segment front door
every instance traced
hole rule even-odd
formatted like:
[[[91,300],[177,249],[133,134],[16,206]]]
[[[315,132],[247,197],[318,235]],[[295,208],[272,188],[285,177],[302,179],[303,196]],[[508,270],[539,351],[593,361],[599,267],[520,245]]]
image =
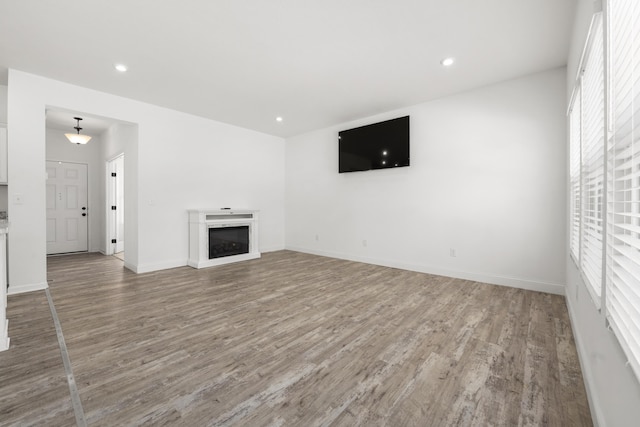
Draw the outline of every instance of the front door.
[[[47,183],[46,187],[47,207],[47,254],[55,254],[88,251],[88,239],[87,168],[87,164],[72,163],[53,161],[46,161]]]

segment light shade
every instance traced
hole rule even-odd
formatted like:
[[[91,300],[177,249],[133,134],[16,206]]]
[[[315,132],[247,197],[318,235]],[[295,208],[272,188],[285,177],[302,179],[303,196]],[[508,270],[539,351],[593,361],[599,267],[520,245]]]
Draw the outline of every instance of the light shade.
[[[80,127],[80,121],[83,120],[81,117],[73,117],[78,122],[74,128],[77,132],[76,134],[70,133],[64,134],[70,142],[80,145],[80,144],[85,145],[91,138],[91,136],[79,134],[83,127]]]
[[[87,135],[83,135],[78,133],[77,134],[71,133],[64,134],[71,143],[80,144],[86,144],[92,137]]]

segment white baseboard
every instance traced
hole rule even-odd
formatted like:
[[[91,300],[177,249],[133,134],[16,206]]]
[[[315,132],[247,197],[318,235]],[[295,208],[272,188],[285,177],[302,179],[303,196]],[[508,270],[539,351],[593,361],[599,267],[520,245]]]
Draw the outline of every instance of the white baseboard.
[[[137,268],[137,266],[129,263],[128,264],[125,260],[124,265],[124,267],[129,270],[135,273],[138,273]]]
[[[35,291],[44,290],[48,288],[48,282],[43,282],[41,283],[29,284],[19,285],[15,285],[11,284],[8,289],[7,292],[8,295],[13,295],[18,294]]]
[[[581,368],[588,401],[591,412],[593,425],[596,427],[603,425],[602,421],[604,420],[601,407],[599,405],[598,390],[594,385],[593,373],[590,364],[584,362],[589,360],[588,355],[583,345],[583,340],[579,332],[579,329],[575,327],[576,322],[573,307],[570,298],[565,297],[572,331],[578,354],[578,358]]]
[[[392,261],[356,256],[335,252],[320,251],[304,248],[292,246],[288,246],[286,249],[294,251],[347,260],[418,272],[438,275],[491,284],[560,295],[565,295],[565,286],[561,284],[551,283],[528,279],[456,270],[450,270],[435,266],[409,264],[397,261]]]
[[[173,261],[135,265],[125,262],[124,267],[138,274],[146,273],[163,270],[185,266],[188,266],[188,260],[175,260]],[[283,247],[268,247],[266,248],[262,248],[260,253],[265,252],[271,252],[286,249]],[[254,259],[252,258],[246,258],[249,259]]]
[[[205,268],[239,262],[261,258],[261,252],[251,252],[247,253],[224,257],[215,258],[202,261],[197,261],[189,260],[187,265],[196,269]]]
[[[125,268],[139,274],[180,267],[187,265],[187,260],[186,259],[182,260],[178,260],[156,263],[145,264],[141,264],[136,266],[125,262]]]
[[[3,351],[8,350],[10,346],[10,339],[8,335],[8,328],[9,320],[7,319],[3,328],[0,334],[0,352]]]
[[[279,246],[265,247],[261,247],[260,250],[261,253],[273,252],[287,249],[282,245],[277,245]]]

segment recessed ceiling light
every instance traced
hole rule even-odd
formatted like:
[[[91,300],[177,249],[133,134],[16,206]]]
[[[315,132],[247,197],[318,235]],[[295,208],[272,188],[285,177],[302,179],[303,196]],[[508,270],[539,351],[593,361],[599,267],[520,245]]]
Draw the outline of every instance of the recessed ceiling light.
[[[274,119],[278,122],[282,122],[283,120],[283,118],[279,116]]]
[[[449,57],[442,60],[441,61],[441,65],[445,66],[446,67],[453,65],[453,64],[455,61],[453,57]]]
[[[129,69],[128,68],[126,65],[122,64],[115,64],[114,67],[117,71],[121,72],[125,72]]]

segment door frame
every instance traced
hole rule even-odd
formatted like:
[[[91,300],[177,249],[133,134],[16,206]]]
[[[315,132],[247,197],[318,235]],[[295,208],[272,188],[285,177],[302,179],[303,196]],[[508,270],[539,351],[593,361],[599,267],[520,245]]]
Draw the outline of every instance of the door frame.
[[[116,234],[115,215],[116,215],[111,209],[112,204],[115,197],[116,188],[116,184],[111,175],[113,167],[114,161],[121,157],[123,158],[123,170],[124,168],[124,152],[122,152],[108,159],[105,163],[105,213],[105,255],[113,255],[115,252],[115,244],[111,242],[112,236]]]

